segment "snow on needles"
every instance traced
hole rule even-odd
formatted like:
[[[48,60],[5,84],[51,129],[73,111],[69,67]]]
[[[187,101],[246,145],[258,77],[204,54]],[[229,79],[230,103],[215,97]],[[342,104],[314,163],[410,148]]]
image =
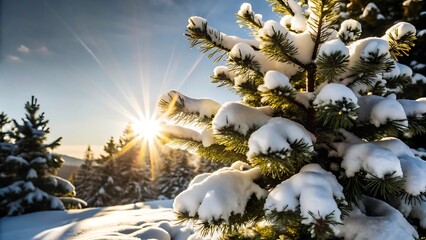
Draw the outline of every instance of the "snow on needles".
[[[399,159],[390,151],[384,148],[378,146],[372,143],[365,142],[363,143],[350,144],[344,143],[335,143],[334,146],[337,149],[338,153],[343,159],[341,167],[345,169],[345,173],[347,177],[354,177],[356,173],[360,172],[362,170],[367,173],[367,178],[375,177],[383,179],[388,174],[392,174],[393,177],[401,177],[403,175]]]
[[[323,106],[336,103],[336,101],[341,101],[345,99],[349,102],[353,103],[357,106],[358,99],[350,88],[342,84],[334,83],[329,83],[321,89],[319,93],[316,97],[313,103],[314,105],[319,106]]]
[[[221,105],[217,102],[211,99],[196,99],[188,97],[176,91],[171,91],[162,96],[161,99],[173,106],[176,104],[183,105],[183,112],[190,113],[194,113],[199,115],[201,119],[206,118],[212,118],[217,112]]]
[[[222,106],[213,120],[213,132],[216,133],[220,132],[221,129],[228,127],[232,127],[236,131],[242,134],[242,135],[246,135],[250,129],[257,128],[265,124],[271,117],[266,114],[260,108],[256,108],[250,107],[240,103],[234,102],[228,102]]]
[[[372,198],[364,196],[359,203],[360,204],[360,208],[353,206],[353,209],[348,216],[344,218],[343,225],[338,226],[340,232],[339,236],[344,238],[346,240],[381,239],[391,240],[412,239],[416,239],[419,237],[413,226],[409,223],[407,221],[400,212],[385,202]]]
[[[259,199],[267,196],[267,191],[262,189],[252,181],[262,176],[259,168],[254,168],[244,171],[235,169],[231,166],[230,168],[223,168],[206,176],[200,181],[193,181],[189,187],[175,198],[173,206],[174,210],[180,212],[187,213],[192,217],[198,215],[203,222],[210,222],[221,219],[227,221],[232,214],[244,214],[246,204],[253,194]]]
[[[383,37],[384,39],[391,40],[390,38],[392,38],[396,40],[398,40],[402,37],[407,34],[416,34],[416,29],[412,24],[405,22],[401,22],[394,25],[387,30],[385,35]]]
[[[334,175],[324,170],[317,164],[308,164],[301,169],[299,173],[286,180],[274,188],[267,197],[264,208],[268,211],[276,211],[280,212],[285,211],[296,211],[300,206],[301,216],[305,219],[301,220],[303,224],[307,224],[316,223],[314,218],[320,218],[332,214],[332,219],[337,222],[341,223],[341,212],[334,199],[344,199],[343,188],[337,181]],[[330,226],[336,234],[337,232],[335,226]]]
[[[292,149],[291,148],[290,144],[300,141],[308,146],[309,150],[313,152],[313,141],[315,141],[314,135],[307,130],[300,124],[295,122],[288,119],[277,117],[270,120],[264,125],[254,132],[251,135],[248,142],[249,147],[249,151],[247,155],[249,159],[254,156],[259,154],[282,153]]]

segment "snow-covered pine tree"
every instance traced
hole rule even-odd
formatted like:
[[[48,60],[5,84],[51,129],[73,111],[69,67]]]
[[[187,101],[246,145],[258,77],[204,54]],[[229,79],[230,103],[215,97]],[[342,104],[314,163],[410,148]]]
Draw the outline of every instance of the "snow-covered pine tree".
[[[394,94],[401,86],[389,85],[388,79],[411,77],[411,68],[397,62],[398,53],[409,51],[416,31],[412,25],[403,22],[383,30],[383,37],[359,39],[362,25],[354,20],[347,20],[337,25],[339,2],[335,0],[309,0],[305,5],[293,0],[270,0],[272,9],[283,17],[278,21],[264,21],[261,15],[254,13],[250,4],[243,4],[237,14],[239,24],[249,30],[254,39],[244,39],[224,34],[213,28],[202,17],[190,17],[186,35],[193,46],[197,46],[205,53],[219,61],[226,56],[226,66],[215,67],[212,82],[226,87],[242,97],[242,101],[220,104],[210,99],[193,99],[175,91],[164,94],[159,103],[163,115],[180,124],[196,125],[203,130],[201,133],[181,126],[164,126],[164,133],[168,135],[170,145],[191,151],[212,160],[232,163],[231,167],[195,177],[188,188],[174,199],[174,210],[179,212],[179,219],[196,223],[202,235],[217,232],[229,238],[248,239],[322,239],[331,238],[358,239],[413,239],[419,236],[416,228],[426,228],[426,163],[418,156],[426,153],[412,150],[397,137],[424,133],[426,129],[426,102],[400,99]]]
[[[120,151],[118,152],[116,160],[117,166],[115,177],[118,186],[120,186],[123,190],[123,194],[119,198],[121,204],[125,204],[137,202],[147,199],[153,199],[153,187],[151,183],[150,169],[148,165],[146,155],[142,150],[142,142],[140,137],[135,132],[131,123],[129,123],[125,128],[121,137],[120,136],[119,145]]]
[[[76,189],[76,196],[82,199],[88,200],[92,195],[93,197],[93,186],[92,182],[94,177],[94,167],[95,161],[93,152],[90,145],[89,144],[85,152],[84,157],[85,162],[81,165],[76,175],[75,176],[73,183]]]
[[[1,181],[0,198],[0,211],[2,215],[17,215],[36,211],[49,210],[62,210],[66,208],[80,208],[87,204],[83,201],[74,197],[75,193],[74,186],[68,181],[59,177],[54,175],[63,162],[61,155],[54,154],[49,151],[60,145],[61,137],[50,143],[46,143],[47,135],[49,133],[48,122],[45,118],[44,113],[39,114],[40,106],[34,96],[31,101],[25,104],[26,115],[21,124],[14,120],[14,129],[10,136],[14,140],[15,147],[10,155],[6,157],[2,170],[2,175],[6,177],[7,181]]]
[[[382,35],[381,28],[376,27],[379,25],[385,28],[388,28],[397,23],[403,21],[409,22],[415,26],[417,31],[415,45],[408,56],[403,53],[397,55],[399,62],[410,66],[414,72],[411,85],[407,84],[404,87],[404,91],[399,94],[405,98],[415,99],[426,95],[426,52],[423,50],[426,43],[426,14],[424,14],[425,6],[425,2],[417,0],[396,1],[392,0],[377,0],[373,1],[367,0],[351,0],[342,5],[342,18],[351,18],[357,20],[362,24],[363,30],[362,37],[374,37]]]
[[[105,155],[101,155],[100,159],[97,159],[93,165],[92,163],[92,173],[86,184],[90,186],[85,194],[83,195],[88,198],[82,198],[87,202],[88,206],[93,207],[110,206],[115,205],[119,203],[119,198],[116,197],[119,196],[123,193],[123,189],[118,186],[114,178],[117,169],[116,158],[119,150],[114,138],[115,137],[111,137],[108,141],[104,146]]]
[[[156,190],[158,198],[163,199],[161,198],[171,199],[175,198],[177,195],[188,187],[189,183],[195,175],[195,166],[190,162],[193,160],[193,156],[186,151],[174,149],[165,148],[162,152],[161,163],[161,168],[157,178],[155,181]]]

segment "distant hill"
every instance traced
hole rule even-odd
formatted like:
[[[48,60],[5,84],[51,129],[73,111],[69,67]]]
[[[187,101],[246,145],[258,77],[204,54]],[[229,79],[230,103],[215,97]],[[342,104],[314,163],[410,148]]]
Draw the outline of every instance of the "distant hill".
[[[82,159],[77,158],[65,155],[62,155],[62,159],[63,158],[65,162],[63,165],[58,171],[57,175],[65,179],[69,179],[73,172],[77,172],[79,168],[84,162],[84,160]]]

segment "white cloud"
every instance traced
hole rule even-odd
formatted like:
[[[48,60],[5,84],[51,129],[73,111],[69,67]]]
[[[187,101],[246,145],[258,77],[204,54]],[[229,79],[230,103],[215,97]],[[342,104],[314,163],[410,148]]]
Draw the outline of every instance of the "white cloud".
[[[17,49],[19,52],[24,53],[29,53],[30,51],[30,50],[27,46],[23,45],[20,45]]]
[[[50,51],[46,46],[42,46],[36,49],[34,50],[39,53],[44,54],[50,53]]]
[[[14,55],[8,55],[8,59],[11,61],[16,62],[20,62],[23,60],[19,57]]]

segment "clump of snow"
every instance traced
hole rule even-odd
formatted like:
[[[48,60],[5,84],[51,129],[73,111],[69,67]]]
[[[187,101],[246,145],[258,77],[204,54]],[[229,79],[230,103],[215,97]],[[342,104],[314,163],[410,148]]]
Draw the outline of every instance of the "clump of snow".
[[[246,205],[253,194],[259,199],[267,196],[267,191],[261,188],[252,181],[262,176],[259,168],[254,168],[244,171],[236,170],[232,168],[223,168],[207,176],[202,180],[195,183],[191,182],[190,186],[176,197],[173,206],[173,210],[180,212],[187,213],[192,217],[198,215],[203,222],[210,222],[221,219],[227,221],[232,214],[244,214]]]
[[[257,90],[261,91],[272,90],[278,88],[287,88],[292,89],[292,85],[290,83],[289,79],[286,75],[282,73],[277,71],[272,70],[265,73],[264,78],[264,84],[260,85]]]
[[[367,174],[367,178],[371,177],[384,178],[388,174],[392,174],[392,177],[402,177],[403,175],[399,159],[390,151],[374,144],[365,142],[366,143],[356,143],[352,144],[344,143],[334,143],[334,147],[336,148],[338,153],[343,159],[341,166],[345,171],[346,177],[352,177],[363,169]]]
[[[357,61],[359,61],[361,57],[368,57],[369,55],[378,51],[379,54],[385,54],[390,57],[390,55],[388,50],[389,48],[389,44],[386,40],[379,38],[373,37],[369,37],[371,38],[366,38],[358,40],[354,42],[348,46],[350,55],[349,64],[348,68],[350,68],[355,65]]]
[[[412,80],[412,84],[417,84],[419,82],[425,84],[426,84],[426,77],[424,75],[417,73],[413,75]]]
[[[317,106],[318,107],[325,106],[330,104],[334,104],[338,101],[342,101],[345,100],[349,102],[353,103],[357,106],[358,99],[350,88],[342,84],[336,83],[329,83],[323,87],[315,98],[313,104]]]
[[[338,33],[341,39],[347,40],[349,41],[353,41],[355,40],[357,36],[354,34],[357,32],[361,32],[362,30],[361,24],[357,21],[353,19],[348,19],[342,22]]]
[[[414,218],[419,220],[420,225],[424,230],[426,227],[426,204],[425,200],[420,203],[411,204],[407,203],[404,199],[401,199],[399,209],[405,217],[409,217]]]
[[[233,127],[234,130],[244,135],[246,135],[250,129],[257,128],[265,124],[271,117],[264,113],[261,108],[256,108],[250,107],[240,103],[234,102],[228,102],[223,105],[219,110],[212,123],[214,133],[220,132],[221,129],[228,127]]]
[[[412,24],[405,22],[399,22],[388,29],[383,37],[384,39],[391,40],[390,38],[392,37],[394,39],[398,40],[405,35],[410,33],[415,35],[416,33],[416,29]]]
[[[216,44],[220,45],[228,49],[232,49],[233,46],[238,43],[246,43],[252,46],[258,47],[259,43],[255,40],[249,39],[242,39],[238,37],[234,36],[229,36],[225,34],[220,32],[213,28],[207,25],[207,20],[201,17],[195,16],[193,16],[189,18],[187,28],[190,29],[198,29],[202,30],[205,28],[212,41]]]
[[[255,53],[254,49],[249,45],[244,43],[237,43],[239,44],[235,44],[231,50],[230,53],[231,56],[236,57],[241,59],[250,58],[254,57]]]
[[[406,115],[408,116],[412,116],[421,117],[426,114],[426,103],[425,103],[418,101],[406,99],[399,99],[398,102],[400,103],[404,110]]]
[[[11,155],[6,157],[6,162],[14,162],[14,164],[25,166],[28,166],[28,162],[23,158],[19,156],[15,156]]]
[[[385,18],[380,12],[380,10],[375,3],[371,2],[367,4],[367,5],[364,9],[362,15],[361,14],[360,18],[365,18],[369,15],[371,11],[375,10],[377,14],[376,17],[377,20],[384,20]]]
[[[387,149],[397,156],[399,158],[405,182],[404,183],[404,190],[411,195],[416,196],[426,192],[426,162],[418,157],[416,157],[409,147],[404,143],[400,140],[395,138],[385,138],[380,141],[374,142],[377,145]]]
[[[353,206],[353,209],[348,216],[344,218],[343,225],[339,225],[339,236],[347,240],[376,239],[398,240],[405,239],[415,239],[419,237],[418,234],[414,228],[403,216],[400,212],[391,206],[384,202],[376,199],[364,196],[359,203],[360,208]]]
[[[380,96],[372,95],[363,96],[358,99],[358,103],[360,107],[358,109],[359,120],[362,122],[368,121],[373,124],[377,127],[390,121],[398,121],[398,124],[403,127],[408,127],[408,123],[404,108],[402,106],[396,99],[395,94],[391,94],[385,98]]]
[[[186,96],[176,91],[171,91],[162,96],[161,99],[168,103],[172,106],[177,103],[183,106],[183,112],[190,113],[194,113],[199,115],[201,119],[206,118],[212,118],[217,112],[221,105],[217,102],[211,99],[194,99]]]
[[[216,141],[213,136],[212,130],[206,130],[206,129],[202,131],[200,135],[201,139],[201,141],[204,147],[208,147],[214,144]]]
[[[194,130],[179,126],[175,125],[163,125],[161,129],[162,133],[166,134],[164,135],[169,135],[177,138],[190,139],[196,141],[201,142],[201,138],[200,133]]]
[[[247,14],[252,15],[254,19],[253,19],[254,21],[262,26],[263,26],[262,15],[260,14],[256,14],[252,11],[252,7],[250,3],[244,3],[240,6],[240,10],[237,13],[237,15],[242,17]]]
[[[38,177],[36,176],[38,176],[36,171],[32,168],[28,171],[28,172],[26,176],[26,179],[34,179]]]
[[[328,41],[321,45],[319,52],[319,55],[323,54],[328,55],[330,55],[336,52],[341,52],[341,54],[345,56],[349,56],[349,50],[342,41],[343,40],[337,39],[332,40]]]
[[[331,219],[339,223],[341,222],[341,212],[334,199],[344,199],[343,188],[338,182],[333,174],[324,170],[317,164],[308,164],[301,169],[299,173],[294,175],[275,187],[269,194],[265,203],[264,209],[268,211],[276,211],[280,212],[285,211],[296,211],[300,206],[301,216],[305,219],[301,220],[303,224],[308,224],[315,223],[314,217],[317,218],[324,217],[330,214],[333,214]],[[338,232],[335,226],[330,226],[336,234]],[[312,212],[313,216],[308,213]]]
[[[314,151],[313,142],[317,139],[315,139],[314,135],[307,130],[300,124],[295,122],[288,119],[277,117],[270,120],[264,125],[254,132],[251,135],[248,142],[249,150],[247,154],[249,159],[256,155],[262,154],[279,153],[287,152],[288,150],[292,150],[290,144],[295,142],[300,141],[308,146],[310,151]],[[287,156],[282,156],[283,159]]]

